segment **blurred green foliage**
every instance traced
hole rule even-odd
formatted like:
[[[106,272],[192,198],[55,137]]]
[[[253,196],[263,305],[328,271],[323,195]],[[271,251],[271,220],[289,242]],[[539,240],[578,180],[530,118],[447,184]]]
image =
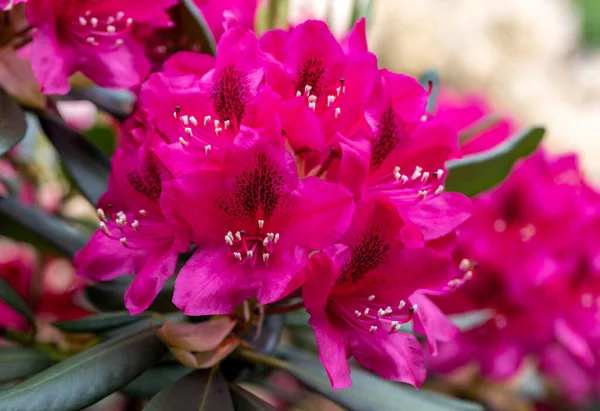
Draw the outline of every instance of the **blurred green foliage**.
[[[587,47],[600,47],[600,0],[574,0],[575,4],[580,7],[582,18],[582,46]]]

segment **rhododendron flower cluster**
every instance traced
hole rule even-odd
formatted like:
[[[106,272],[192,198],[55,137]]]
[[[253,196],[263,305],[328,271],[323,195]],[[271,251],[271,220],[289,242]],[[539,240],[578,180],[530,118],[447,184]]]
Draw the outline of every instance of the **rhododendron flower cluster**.
[[[308,21],[288,31],[272,30],[258,39],[254,33],[237,25],[227,29],[219,41],[216,58],[190,51],[175,54],[141,86],[137,110],[124,126],[122,144],[114,155],[108,190],[98,204],[100,229],[74,260],[81,276],[104,281],[129,273],[136,276],[124,299],[132,315],[145,311],[170,276],[174,275],[179,256],[192,246],[193,253],[177,274],[173,303],[189,316],[228,314],[246,300],[256,298],[261,306],[277,302],[301,288],[325,367],[335,389],[350,386],[349,357],[385,377],[419,386],[425,378],[422,350],[414,335],[399,332],[404,324],[413,319],[416,330],[426,333],[431,344],[451,339],[457,330],[427,296],[446,293],[457,272],[451,257],[455,229],[470,216],[471,202],[464,195],[444,192],[445,162],[459,154],[456,131],[426,114],[428,92],[414,78],[377,68],[377,57],[368,51],[363,20],[339,43],[322,21]]]
[[[451,296],[438,300],[448,314],[489,308],[494,314],[493,318],[441,347],[441,355],[431,359],[433,368],[439,371],[449,371],[473,361],[479,364],[482,375],[496,379],[503,379],[516,375],[528,355],[536,358],[542,371],[561,382],[567,395],[579,397],[587,391],[593,379],[582,377],[597,368],[599,287],[600,195],[587,185],[574,155],[552,156],[541,151],[520,164],[500,187],[474,200],[474,216],[458,230],[458,247],[455,258],[465,272],[470,271],[476,261],[478,270],[472,280]]]

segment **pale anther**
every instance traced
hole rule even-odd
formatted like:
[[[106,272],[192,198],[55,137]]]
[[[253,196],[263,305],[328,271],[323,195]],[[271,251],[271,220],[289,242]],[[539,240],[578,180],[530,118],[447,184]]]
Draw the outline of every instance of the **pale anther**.
[[[119,20],[123,18],[124,17],[124,13],[122,11],[118,11],[116,14],[116,19]]]
[[[459,269],[462,271],[467,271],[471,266],[471,262],[469,259],[463,258],[465,259],[462,259],[459,265]]]
[[[189,123],[189,117],[187,115],[183,115],[182,117],[181,115],[181,120],[183,123],[183,124],[187,126]]]
[[[424,199],[426,197],[427,193],[427,191],[425,190],[419,190],[418,192],[418,196],[420,199]]]
[[[219,135],[222,130],[222,128],[218,127],[219,128],[215,128],[215,131],[216,135]]]
[[[336,99],[336,96],[333,95],[329,95],[328,97],[327,104],[329,108],[335,101]]]
[[[424,172],[422,177],[421,180],[423,182],[424,182],[429,178],[430,174],[429,172]]]
[[[116,27],[111,25],[108,25],[106,30],[110,33],[114,33],[116,31]]]
[[[141,209],[140,211],[139,209],[139,214],[143,216],[146,216],[147,214],[147,212],[145,210]]]
[[[371,326],[369,330],[369,332],[373,332],[377,330],[377,326]]]
[[[444,187],[443,185],[439,185],[441,186],[438,186],[434,193],[435,195],[439,195],[444,191]]]
[[[241,232],[239,231],[238,230],[235,234],[235,236],[237,240],[241,240]]]
[[[107,24],[109,24],[109,25],[114,23],[115,22],[115,18],[113,16],[109,16],[107,19]]]
[[[100,219],[106,221],[106,217],[105,214],[103,210],[99,208],[98,210],[97,208],[97,214]]]
[[[336,119],[338,118],[341,112],[341,110],[338,106],[335,110],[335,111],[334,115]]]
[[[226,131],[229,128],[230,124],[230,120],[225,120],[224,123],[224,127]]]
[[[210,122],[211,118],[211,117],[212,116],[208,115],[204,117],[204,124],[205,126]]]
[[[132,18],[128,18],[126,21],[126,22],[128,26],[132,24],[133,23],[133,19]]]
[[[279,233],[276,233],[274,237],[274,240],[273,240],[275,244],[279,241],[280,235]]]
[[[368,301],[373,301],[375,299],[375,295],[371,295],[368,297]]]
[[[470,269],[469,271],[467,271],[463,277],[463,280],[467,281],[471,279],[473,275],[473,273]]]
[[[365,308],[364,313],[364,315],[368,315],[369,313],[369,308]]]
[[[105,234],[110,235],[110,232],[107,227],[105,223],[104,222],[100,222],[99,225],[100,228]]]
[[[382,316],[385,315],[385,311],[384,310],[380,308],[379,310],[378,308],[378,312],[377,314],[378,316]]]
[[[138,220],[134,220],[132,224],[131,225],[134,230],[138,230],[139,228],[139,222]]]
[[[203,148],[205,148],[205,154],[209,154],[208,153],[211,149],[211,145],[207,145]]]
[[[416,180],[421,177],[422,174],[420,169],[417,167],[414,172],[412,176],[411,177],[412,180]]]
[[[233,244],[233,243],[232,239],[228,236],[226,234],[225,239],[225,243],[226,241],[227,245],[232,246]]]
[[[443,176],[444,172],[442,169],[438,169],[435,173],[437,178],[439,179]]]
[[[394,330],[395,332],[399,332],[401,328],[402,323],[401,325],[400,323],[396,325]]]
[[[120,241],[122,245],[126,246],[128,245],[127,240],[125,237],[121,237],[123,238],[120,238]]]
[[[402,310],[405,306],[406,304],[404,300],[402,300],[399,302],[398,309]]]
[[[421,118],[421,120],[420,118],[421,122],[423,122],[427,121],[427,115],[424,114]]]
[[[252,259],[253,257],[253,252],[254,251],[250,250],[248,251],[247,252],[247,258]]]
[[[79,17],[79,22],[82,26],[86,26],[87,22],[87,20],[83,17]]]
[[[269,258],[269,253],[264,253],[262,256],[263,262],[266,262]]]
[[[95,38],[90,36],[91,37],[87,37],[86,40],[88,43],[93,44],[95,43]]]
[[[355,310],[354,314],[357,318],[361,316],[361,313],[357,310]]]
[[[181,144],[181,145],[185,147],[189,145],[189,144],[183,137],[179,137],[179,141]]]
[[[296,97],[300,97],[302,95],[301,91],[297,91],[296,93]]]
[[[242,261],[242,258],[241,253],[237,252],[235,252],[233,253],[235,258],[239,261]]]
[[[97,27],[98,21],[98,19],[93,17],[92,19],[91,17],[91,21],[90,19],[92,25],[94,28]]]
[[[123,39],[116,39],[114,44],[116,48],[120,46],[124,43]]]
[[[258,224],[259,228],[261,228],[262,229],[264,225],[264,220],[258,220]]]
[[[393,173],[394,175],[400,172],[401,168],[399,166],[395,166]]]
[[[192,124],[192,125],[196,126],[198,125],[198,121],[197,120],[194,116],[190,116],[189,119],[189,120]]]
[[[192,129],[188,127],[187,126],[184,130],[186,134],[189,134],[187,135],[192,136]]]

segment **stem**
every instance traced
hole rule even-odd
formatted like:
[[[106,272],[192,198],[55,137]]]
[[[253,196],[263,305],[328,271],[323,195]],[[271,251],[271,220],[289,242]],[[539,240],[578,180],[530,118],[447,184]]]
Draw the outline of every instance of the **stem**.
[[[304,301],[301,301],[296,303],[287,305],[279,306],[266,306],[265,309],[265,313],[266,315],[270,315],[281,314],[291,312],[300,309],[304,307]]]
[[[238,355],[247,360],[255,364],[262,364],[272,368],[286,369],[287,370],[291,368],[291,364],[287,362],[274,357],[269,356],[255,351],[245,349],[241,349],[237,351]]]
[[[200,406],[199,411],[203,411],[206,404],[207,399],[210,392],[210,386],[215,373],[219,367],[219,364],[215,364],[211,369],[207,383],[205,388]]]
[[[495,114],[489,115],[476,122],[465,130],[459,134],[458,140],[460,144],[464,144],[470,139],[488,130],[498,124],[502,120],[501,117]]]

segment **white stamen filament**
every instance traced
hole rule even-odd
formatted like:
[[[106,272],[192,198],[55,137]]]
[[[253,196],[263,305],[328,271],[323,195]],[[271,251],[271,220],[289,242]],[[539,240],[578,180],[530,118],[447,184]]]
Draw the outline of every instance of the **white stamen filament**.
[[[209,115],[208,115],[204,117],[204,126],[206,126],[211,120],[211,116]]]
[[[233,243],[232,239],[228,236],[226,234],[225,239],[225,241],[228,246],[232,246],[233,244]]]
[[[429,172],[424,172],[422,177],[421,180],[423,182],[424,182],[429,178],[430,174]]]
[[[274,240],[273,240],[275,244],[277,244],[279,240],[280,236],[279,232],[278,234],[277,232],[274,237]]]
[[[264,253],[262,256],[263,262],[266,262],[269,258],[269,253]]]
[[[198,125],[198,121],[197,120],[194,116],[190,116],[189,118],[189,122],[190,121],[192,125],[196,126]]]
[[[434,193],[435,195],[439,195],[444,191],[444,187],[443,185],[439,185],[441,186],[438,186]]]
[[[241,240],[241,232],[239,231],[238,230],[235,234],[235,236],[237,240]]]
[[[230,120],[225,120],[224,123],[224,127],[226,131],[229,128],[230,124]]]
[[[336,96],[333,95],[329,95],[328,97],[327,104],[329,108],[335,101],[336,99]]]
[[[420,199],[424,199],[426,197],[427,193],[427,191],[425,190],[419,190],[418,192],[418,196]]]
[[[190,136],[192,136],[192,129],[188,127],[187,126],[184,130],[186,131],[184,132]]]
[[[189,122],[189,117],[187,115],[183,115],[182,117],[181,115],[181,120],[185,126],[188,126]]]
[[[375,299],[375,295],[371,295],[368,297],[368,301],[373,301]]]
[[[334,115],[335,118],[337,119],[339,116],[341,112],[341,110],[338,106],[335,110]]]
[[[106,234],[110,236],[111,234],[109,230],[104,222],[100,222],[99,225],[100,229]]]
[[[258,220],[258,225],[260,229],[261,227],[261,230],[264,226],[264,220]]]
[[[205,148],[205,154],[209,154],[208,153],[211,149],[211,145],[207,145],[203,148]]]
[[[187,147],[189,144],[183,137],[179,137],[179,142],[180,142],[182,146]]]
[[[106,217],[105,214],[103,210],[99,208],[98,210],[97,208],[97,214],[100,219],[106,221]]]
[[[119,239],[121,240],[120,241],[122,245],[127,246],[128,246],[127,239],[124,237],[123,237]]]

